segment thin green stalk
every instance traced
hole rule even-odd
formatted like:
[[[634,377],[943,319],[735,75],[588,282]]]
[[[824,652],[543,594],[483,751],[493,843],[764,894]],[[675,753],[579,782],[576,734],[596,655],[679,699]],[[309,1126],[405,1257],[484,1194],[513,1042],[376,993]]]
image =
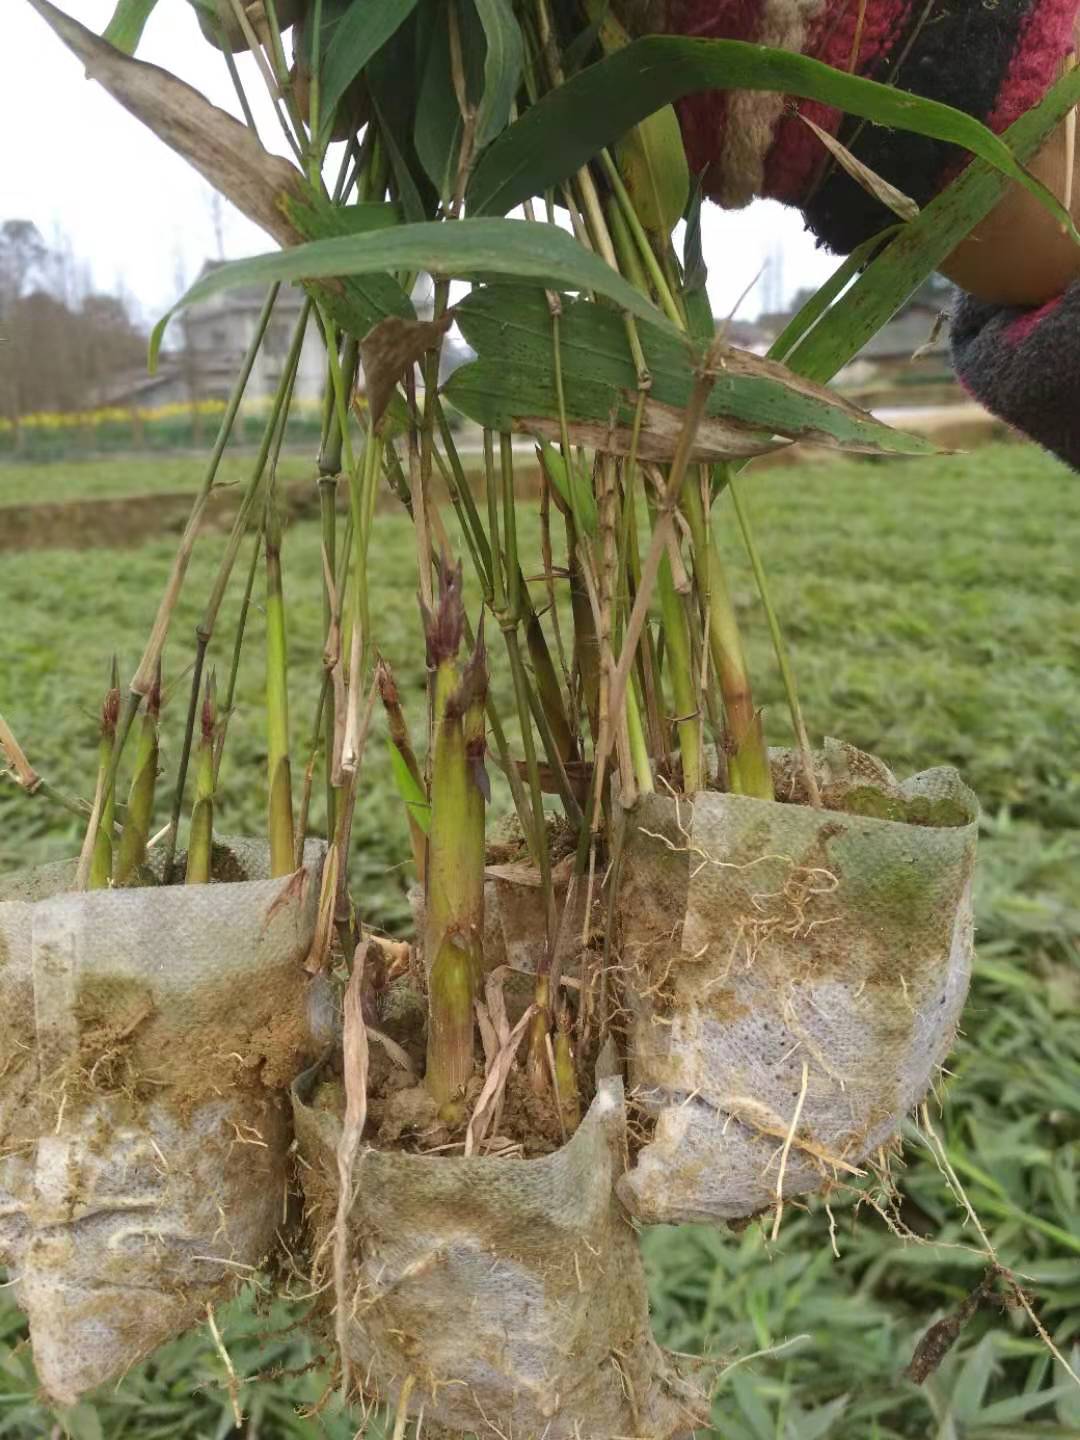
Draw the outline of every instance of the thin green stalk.
[[[607,150],[601,152],[601,162],[627,226],[636,243],[640,255],[661,305],[670,320],[681,328],[685,328],[685,321],[647,235],[642,227],[618,170]]]
[[[419,795],[427,795],[421,769],[414,750],[394,677],[389,665],[380,658],[376,666],[376,681],[387,719],[389,738]],[[406,804],[406,809],[414,864],[420,884],[424,882],[426,861],[426,836],[411,807]]]
[[[219,710],[220,720],[215,750],[215,785],[220,770],[227,730],[233,711],[241,654],[262,545],[263,534],[261,525],[255,536],[238,619],[224,703]]]
[[[143,705],[142,720],[136,746],[134,769],[123,827],[114,867],[114,883],[118,886],[138,882],[140,868],[145,864],[149,837],[152,829],[159,751],[158,733],[161,698],[160,673],[156,682],[147,695]]]
[[[215,769],[214,754],[217,717],[216,708],[216,679],[212,670],[207,681],[200,717],[200,736],[195,779],[195,795],[189,832],[186,874],[186,884],[207,884],[211,876],[213,844],[213,825],[215,790]]]
[[[708,534],[706,516],[700,489],[691,476],[682,490],[682,511],[690,529],[694,568],[698,589],[707,606],[710,659],[719,684],[727,724],[729,785],[732,791],[765,799],[773,799],[771,771],[759,711],[755,708],[741,636],[725,569],[716,540]]]
[[[435,452],[473,561],[488,608],[493,610],[493,594],[490,575],[490,550],[451,434],[447,448],[450,464],[444,462],[439,451]],[[489,691],[486,706],[487,722],[494,745],[498,765],[510,788],[515,810],[524,836],[533,833],[531,810],[494,700]],[[396,454],[391,447],[388,451],[388,475],[408,514],[412,516],[411,496]],[[466,495],[468,500],[469,512],[475,519],[475,532],[472,521],[467,521],[463,499]],[[472,632],[466,617],[465,638],[469,646],[473,644]],[[437,411],[440,427],[447,426],[441,408]],[[448,554],[450,547],[442,530],[441,542]],[[482,544],[482,555],[475,542],[478,538]],[[441,525],[437,509],[434,518]],[[437,569],[441,570],[441,561],[436,561]]]
[[[328,415],[318,461],[322,546],[325,562],[323,593],[323,618],[325,643],[329,643],[333,623],[331,585],[337,585],[336,521],[337,479],[342,467],[342,453],[348,426],[348,418],[343,393],[353,385],[359,353],[358,341],[350,337],[345,341],[337,381],[329,359],[330,383],[326,388],[325,397]],[[331,768],[336,720],[334,694],[325,685],[321,702],[323,718],[323,741],[326,759],[326,832],[329,840],[334,834],[336,797]]]
[[[88,889],[106,888],[111,884],[113,857],[113,830],[115,814],[115,786],[112,792],[102,803],[100,821],[97,829],[88,883]],[[110,686],[103,701],[100,726],[98,792],[103,791],[114,745],[120,705],[120,691],[117,659],[114,654],[111,666]]]
[[[96,806],[67,795],[53,786],[34,770],[4,718],[0,714],[0,752],[8,762],[10,769],[4,773],[28,795],[41,795],[51,799],[85,824],[92,815]]]
[[[280,520],[271,496],[268,502],[265,524],[266,611],[266,692],[270,867],[274,877],[293,873],[295,856],[295,839],[289,749],[287,642],[280,555],[281,537]]]
[[[642,723],[636,692],[632,683],[627,687],[626,698],[626,713],[630,753],[637,787],[643,793],[652,793],[655,789],[648,747]]]
[[[570,670],[567,662],[560,617],[556,598],[554,578],[554,556],[551,534],[551,506],[552,484],[545,467],[541,466],[541,499],[540,508],[541,552],[548,606],[560,667],[568,696],[571,688]],[[576,752],[577,744],[576,727],[571,726],[568,718],[571,741]]]
[[[640,582],[628,622],[623,645],[610,686],[609,706],[611,715],[620,715],[660,564],[674,531],[674,513],[684,486],[698,428],[704,415],[707,401],[717,377],[720,344],[713,342],[698,373],[686,409],[674,456],[663,492],[656,506],[657,518],[649,550],[641,571]],[[594,781],[597,794],[602,796],[606,764],[614,738],[614,731],[610,730],[603,745],[598,745]],[[594,802],[594,814],[600,809]]]
[[[670,676],[675,713],[675,721],[682,767],[683,792],[692,795],[702,788],[702,729],[691,652],[690,635],[685,606],[681,596],[676,589],[669,558],[666,553],[661,559],[657,579],[657,587],[667,645],[667,669]],[[627,687],[627,698],[632,694],[632,686]]]
[[[304,774],[295,828],[294,849],[295,868],[301,868],[307,838],[311,798],[315,770],[319,756],[323,749],[323,722],[327,707],[327,699],[331,692],[329,671],[324,670],[320,683],[308,752],[309,757]],[[331,761],[327,760],[327,774],[329,778]],[[327,834],[328,842],[332,837],[332,832],[328,827]]]
[[[283,427],[287,403],[291,396],[311,308],[311,302],[306,300],[299,316],[250,477],[234,521],[225,550],[199,626],[199,631],[211,637],[238,552],[246,535],[258,502],[269,457],[277,439],[279,423]]]
[[[323,475],[318,482],[320,506],[322,549],[329,576],[324,578],[323,593],[323,611],[324,637],[329,640],[333,621],[331,592],[327,580],[336,586],[336,520],[337,486],[336,476]],[[333,694],[326,685],[320,713],[323,732],[323,742],[326,758],[325,788],[326,792],[326,831],[328,839],[333,835],[335,824],[335,809],[336,799],[331,770],[335,724],[335,707]]]
[[[531,708],[571,824],[580,823],[580,808],[565,768],[566,762],[576,758],[577,748],[564,701],[562,690],[540,621],[528,592],[519,563],[517,578],[526,643],[536,680],[535,693],[530,686]],[[435,452],[484,592],[486,604],[494,611],[495,601],[491,548],[445,419],[440,412],[440,428],[444,441],[449,434],[448,464]],[[494,473],[493,443],[489,434],[485,440],[485,472]]]
[[[310,177],[313,184],[318,184],[321,178],[321,157],[318,144],[320,128],[322,0],[313,0],[310,19],[311,27],[310,81],[309,90],[309,157]]]
[[[538,1010],[530,1025],[527,1045],[526,1070],[532,1090],[541,1095],[549,1088],[548,1048],[551,1025],[551,977],[557,930],[557,920],[541,782],[532,728],[527,679],[517,636],[524,587],[518,554],[514,497],[512,436],[504,433],[500,435],[500,471],[502,484],[503,548],[507,577],[504,613],[497,614],[506,639],[519,718],[534,820],[533,855],[539,868],[545,907],[547,943],[538,964],[534,1000]],[[490,499],[492,520],[492,543],[499,534],[497,504]]]
[[[789,711],[807,785],[811,804],[820,809],[822,804],[810,743],[803,716],[793,669],[773,602],[764,568],[743,502],[741,487],[733,471],[728,474],[728,485],[745,546],[752,567],[769,628],[789,707]]]

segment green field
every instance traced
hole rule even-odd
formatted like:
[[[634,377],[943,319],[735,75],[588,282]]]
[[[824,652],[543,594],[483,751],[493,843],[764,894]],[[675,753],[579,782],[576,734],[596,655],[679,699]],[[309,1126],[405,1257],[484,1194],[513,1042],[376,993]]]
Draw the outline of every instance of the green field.
[[[1076,579],[1080,491],[1075,475],[1031,449],[1015,446],[929,462],[817,464],[746,477],[756,525],[795,660],[812,735],[834,735],[881,755],[898,773],[953,762],[979,793],[984,808],[978,890],[979,964],[939,1123],[954,1166],[1004,1262],[1021,1272],[1047,1327],[1065,1353],[1080,1351],[1080,600]],[[824,1208],[789,1209],[776,1245],[755,1224],[739,1233],[657,1229],[644,1236],[658,1335],[674,1348],[732,1358],[783,1345],[784,1349],[726,1372],[713,1411],[722,1440],[1003,1440],[1080,1435],[1080,1396],[1015,1310],[985,1310],[974,1318],[936,1376],[921,1390],[900,1378],[917,1336],[976,1285],[986,1263],[933,1161],[914,1143],[901,1176],[906,1224],[948,1248],[901,1243],[868,1208],[836,1207],[838,1259],[833,1258]],[[132,670],[175,543],[166,539],[134,550],[9,554],[0,559],[0,706],[39,770],[63,788],[86,795],[92,784],[97,707],[111,650]],[[203,1332],[186,1337],[63,1421],[77,1437],[224,1436],[232,1429],[223,1366]],[[304,1369],[315,1353],[292,1310],[247,1297],[230,1308],[226,1342],[241,1376],[252,1436],[354,1435],[357,1421],[329,1404],[313,1419],[297,1418],[325,1392],[326,1371]],[[380,729],[369,742],[354,836],[353,882],[367,920],[397,931],[407,923],[408,843]],[[395,667],[417,727],[425,704],[410,529],[402,516],[379,515],[372,558],[377,642]],[[322,639],[317,529],[303,522],[285,536],[296,775],[305,762]],[[253,614],[222,777],[221,831],[262,828],[261,613]],[[223,538],[211,535],[197,554],[167,660],[161,818],[164,822],[184,707],[191,635]],[[0,866],[12,867],[72,853],[78,824],[43,798],[27,799],[8,786],[0,795]],[[38,1406],[17,1312],[0,1305],[0,1436],[51,1436],[57,1417]],[[788,729],[759,604],[722,500],[715,521],[725,534],[770,740],[784,744]],[[59,498],[108,493],[99,466],[71,466],[51,476]],[[42,497],[44,467],[0,470],[0,502]],[[235,583],[213,650],[220,678],[227,670],[239,583]],[[152,460],[141,489],[159,484],[164,461]],[[123,474],[128,494],[139,484],[134,467]],[[494,683],[507,693],[499,654]]]
[[[196,491],[202,483],[206,466],[206,456],[194,451],[183,454],[165,454],[158,456],[120,454],[106,458],[69,459],[22,465],[0,461],[0,506],[112,498],[159,493]],[[255,453],[252,449],[250,456],[227,454],[222,461],[217,481],[220,486],[242,484],[249,478]],[[309,450],[283,455],[277,469],[281,483],[310,478],[314,471]]]

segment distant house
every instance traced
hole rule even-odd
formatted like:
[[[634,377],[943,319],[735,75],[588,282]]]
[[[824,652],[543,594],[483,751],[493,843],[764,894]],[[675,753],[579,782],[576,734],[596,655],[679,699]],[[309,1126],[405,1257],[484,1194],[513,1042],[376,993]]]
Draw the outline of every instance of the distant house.
[[[916,391],[920,388],[932,387],[941,391],[941,400],[948,399],[954,389],[958,399],[962,393],[954,377],[950,359],[947,327],[940,320],[949,303],[950,287],[936,277],[922,288],[863,348],[860,352],[836,377],[837,385],[875,392],[879,390]],[[801,292],[795,298],[791,312],[765,313],[758,317],[757,325],[772,341],[813,292]]]
[[[255,334],[266,297],[266,286],[253,284],[222,291],[185,309],[178,320],[185,336],[182,351],[174,357],[187,384],[187,399],[227,399]],[[296,286],[281,286],[266,333],[253,367],[246,394],[256,400],[275,393],[288,355],[295,327],[304,303],[304,293]],[[294,392],[296,400],[316,400],[322,395],[326,366],[323,344],[316,325],[309,323],[300,358]],[[199,280],[216,270],[223,262],[207,260],[200,273]]]
[[[222,291],[185,309],[176,322],[183,336],[179,346],[163,354],[157,376],[141,374],[118,377],[110,404],[146,406],[209,399],[227,400],[255,333],[266,296],[266,286],[253,284]],[[247,386],[246,397],[257,400],[273,395],[280,381],[305,296],[298,286],[282,286]],[[314,319],[308,325],[300,357],[293,397],[302,402],[319,402],[326,379],[326,363],[321,333]],[[472,355],[467,346],[451,333],[444,342],[441,380]],[[431,317],[431,285],[420,282],[412,295],[420,318]],[[198,278],[202,279],[225,262],[206,261]]]
[[[166,354],[161,357],[155,374],[148,375],[144,366],[117,372],[99,387],[97,402],[100,406],[145,410],[169,404],[190,404],[190,392],[184,373],[172,355]]]
[[[962,393],[952,370],[947,325],[943,322],[943,305],[917,297],[893,317],[863,348],[855,359],[838,374],[838,385],[902,390],[928,386],[954,388],[958,399]]]

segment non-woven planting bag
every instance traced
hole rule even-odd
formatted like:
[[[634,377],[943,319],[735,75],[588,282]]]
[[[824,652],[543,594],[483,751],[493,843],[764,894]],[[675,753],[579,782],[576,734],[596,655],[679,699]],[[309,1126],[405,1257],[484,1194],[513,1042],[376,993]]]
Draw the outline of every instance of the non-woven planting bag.
[[[604,1080],[579,1129],[559,1151],[535,1160],[414,1154],[360,1147],[354,1162],[337,1325],[358,1398],[424,1415],[424,1432],[545,1440],[590,1440],[616,1436],[671,1440],[707,1423],[708,1406],[693,1375],[683,1375],[650,1336],[644,1275],[635,1236],[614,1196],[614,1180],[624,1165],[625,1117],[621,1080]],[[302,1082],[294,1087],[295,1122],[315,1255],[328,1268],[337,1206],[340,1086]]]
[[[815,762],[824,808],[809,806],[795,756],[774,754],[775,802],[705,791],[686,799],[647,794],[624,813],[617,912],[619,947],[628,1009],[630,1097],[644,1119],[646,1141],[619,1185],[619,1195],[636,1219],[657,1224],[748,1217],[780,1199],[846,1181],[896,1133],[906,1113],[922,1100],[951,1046],[969,984],[973,945],[972,888],[978,803],[951,768],[930,769],[899,785],[879,761],[834,741]]]
[[[28,1319],[38,1374],[51,1397],[63,1405],[124,1371],[168,1338],[206,1317],[207,1306],[228,1295],[268,1254],[283,1216],[292,1130],[287,1088],[327,1039],[312,1032],[324,1003],[303,967],[315,926],[323,848],[309,844],[303,868],[288,878],[268,879],[264,846],[231,843],[214,849],[229,882],[48,894],[72,883],[73,866],[55,866],[10,877],[0,886],[0,986],[5,1022],[0,1039],[0,1253]]]

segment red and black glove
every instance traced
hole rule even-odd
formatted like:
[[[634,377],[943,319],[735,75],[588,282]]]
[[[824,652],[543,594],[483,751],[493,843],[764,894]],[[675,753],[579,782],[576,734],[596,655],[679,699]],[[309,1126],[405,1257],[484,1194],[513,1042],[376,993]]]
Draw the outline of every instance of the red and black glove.
[[[634,11],[638,29],[776,45],[964,110],[999,133],[1044,96],[1073,46],[1080,0],[865,0],[632,0],[623,0]],[[678,106],[691,171],[702,176],[706,195],[729,207],[743,205],[760,194],[801,208],[812,231],[831,249],[844,254],[894,221],[889,211],[834,163],[801,115],[835,136],[871,169],[923,206],[963,168],[968,155],[941,141],[867,124],[818,103],[757,92],[713,92],[689,97]],[[953,322],[954,355],[961,380],[980,401],[1065,459],[1080,468],[1080,281],[1044,308],[1022,312],[961,296]]]

